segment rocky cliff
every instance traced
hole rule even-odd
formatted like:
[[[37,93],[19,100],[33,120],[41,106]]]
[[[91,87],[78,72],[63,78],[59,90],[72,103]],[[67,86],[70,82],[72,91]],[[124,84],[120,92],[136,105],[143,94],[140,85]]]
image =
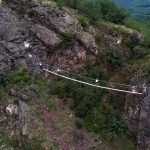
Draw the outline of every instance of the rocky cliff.
[[[92,27],[88,28],[88,30],[84,30],[78,19],[69,13],[67,9],[59,9],[56,4],[50,5],[44,5],[32,0],[4,0],[0,6],[0,72],[3,73],[22,68],[27,68],[31,75],[39,74],[41,71],[39,64],[48,64],[61,67],[62,68],[78,72],[87,66],[88,62],[92,62],[94,65],[99,55],[99,49],[116,46],[121,47],[121,53],[125,60],[132,58],[133,52],[125,45],[126,37],[130,36],[135,45],[143,44],[143,38],[139,33],[129,29],[128,31],[119,29],[119,31],[114,28],[113,29],[103,24],[99,24],[99,27],[96,29]],[[133,132],[137,132],[137,150],[150,150],[150,117],[150,99],[148,94],[142,97],[127,95],[124,108],[127,113],[130,120],[128,123],[129,130]],[[11,100],[7,107],[8,111],[13,110],[12,114],[19,113],[19,120],[21,132],[25,136],[29,120],[33,118],[29,115],[29,111],[25,101],[29,99],[28,94],[17,94],[12,88],[10,96],[14,97],[18,97],[21,99],[18,109],[13,105]],[[121,69],[121,73],[134,84],[141,86],[145,83],[149,86],[149,79],[135,75],[135,71],[139,71],[139,69],[130,71],[130,70]],[[96,44],[95,37],[98,33],[102,34],[102,44]],[[104,70],[104,75],[108,76],[111,70],[106,62]],[[0,121],[1,122],[5,121],[5,116],[1,112]],[[115,99],[116,93],[110,93],[112,99]],[[99,142],[95,147],[101,145]],[[106,146],[108,150],[110,148]]]
[[[91,56],[91,58],[94,62],[97,54],[97,47],[94,39],[88,32],[84,32],[81,26],[77,20],[69,15],[64,11],[60,10],[55,6],[47,7],[49,6],[38,6],[27,1],[22,1],[18,2],[14,1],[4,1],[4,6],[1,6],[0,12],[1,16],[0,21],[0,26],[1,34],[0,32],[1,46],[1,55],[0,59],[1,65],[1,71],[9,70],[14,68],[25,67],[29,68],[30,71],[35,72],[39,71],[38,65],[39,63],[51,61],[51,63],[64,68],[69,68],[80,69],[85,66],[87,57]],[[74,38],[72,39],[68,39],[69,41],[62,41],[65,40],[64,34],[70,34],[71,36],[67,38]],[[50,60],[47,55],[48,53],[53,55]],[[67,47],[63,47],[63,42],[66,42]],[[26,42],[30,45],[25,46]],[[19,16],[16,14],[19,10]],[[69,42],[71,40],[74,42]]]

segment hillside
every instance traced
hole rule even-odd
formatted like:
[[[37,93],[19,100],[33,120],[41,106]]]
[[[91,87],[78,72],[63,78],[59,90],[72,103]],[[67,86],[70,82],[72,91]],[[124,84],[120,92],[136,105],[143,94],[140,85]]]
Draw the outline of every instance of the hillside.
[[[140,20],[150,20],[150,1],[148,0],[113,0],[114,2],[118,4],[127,8],[131,13],[135,19]]]
[[[110,2],[99,3],[99,6],[106,5],[102,12],[99,12],[99,7],[95,9],[95,4],[91,5],[91,1],[85,1],[85,3],[69,3],[77,1],[60,0],[56,1],[44,0],[37,2],[33,0],[22,0],[18,1],[14,0],[3,0],[0,6],[0,150],[150,150],[150,135],[148,131],[150,130],[150,101],[149,90],[150,82],[149,78],[150,70],[150,51],[149,36],[131,28],[125,27],[124,20],[127,18],[126,11],[122,10]],[[61,75],[66,74],[82,76],[86,77],[93,84],[108,86],[107,81],[129,86],[131,91],[133,86],[139,88],[143,91],[143,87],[148,87],[142,96],[133,93],[131,94],[101,89],[63,79],[57,76],[44,72],[43,67]],[[96,78],[105,82],[96,83]],[[112,9],[114,11],[112,16]]]

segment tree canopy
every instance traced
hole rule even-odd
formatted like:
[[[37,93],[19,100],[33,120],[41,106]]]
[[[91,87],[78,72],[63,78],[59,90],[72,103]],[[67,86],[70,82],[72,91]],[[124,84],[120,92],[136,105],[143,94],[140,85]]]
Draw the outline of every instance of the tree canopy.
[[[124,9],[120,7],[115,4],[110,0],[55,0],[58,4],[58,5],[62,7],[63,6],[67,6],[78,10],[80,14],[81,13],[82,13],[87,17],[91,19],[91,21],[95,22],[97,20],[102,19],[115,23],[119,24],[123,24],[125,19],[128,18],[129,14],[128,14],[127,10]]]

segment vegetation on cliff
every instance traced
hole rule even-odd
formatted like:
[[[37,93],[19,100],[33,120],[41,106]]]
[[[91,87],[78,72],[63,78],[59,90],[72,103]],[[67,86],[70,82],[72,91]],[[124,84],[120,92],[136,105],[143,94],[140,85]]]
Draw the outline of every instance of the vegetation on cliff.
[[[1,10],[0,14],[8,12],[8,16],[2,19],[1,23],[4,23],[3,19],[7,20],[10,25],[9,19],[13,25],[14,39],[7,41],[8,33],[5,40],[0,38],[0,69],[6,66],[8,70],[11,67],[14,71],[1,70],[5,73],[0,73],[0,107],[0,112],[7,117],[0,116],[0,124],[3,124],[0,128],[0,134],[9,136],[0,137],[0,147],[3,143],[17,150],[21,149],[23,150],[60,149],[64,150],[74,148],[78,150],[98,148],[104,143],[106,149],[123,150],[135,150],[134,143],[136,139],[138,129],[133,130],[129,130],[129,125],[130,121],[138,123],[136,116],[130,117],[124,110],[126,99],[126,95],[97,89],[64,80],[59,78],[46,75],[39,67],[39,62],[45,63],[50,62],[56,65],[72,70],[89,77],[98,78],[103,80],[112,81],[130,84],[132,77],[140,70],[142,70],[141,76],[148,77],[150,70],[149,60],[150,56],[150,37],[149,22],[143,24],[131,20],[127,11],[121,8],[108,0],[55,0],[58,4],[50,5],[30,5],[29,0],[27,2],[30,7],[23,6],[25,8],[21,15],[19,14],[20,19],[15,19],[10,14],[10,8],[16,11],[14,6],[18,6],[17,13],[26,1],[21,1],[21,3],[13,2],[9,5],[10,0],[6,0],[6,7],[11,7],[7,10]],[[19,111],[11,116],[5,109],[9,106],[15,106],[20,110],[22,100],[30,109],[31,119],[34,123],[31,122],[29,130],[27,134],[23,135],[18,124],[21,119]],[[12,57],[8,59],[9,54],[17,59],[13,61]],[[4,129],[6,125],[11,130],[5,131]],[[29,44],[28,48],[24,47],[24,42]],[[28,121],[29,118],[23,117],[23,121]],[[23,29],[23,33],[19,32],[18,28]],[[75,11],[64,6],[70,7],[78,11]],[[19,22],[21,22],[21,27],[18,27]],[[5,34],[0,32],[0,36]],[[89,136],[93,133],[92,138]],[[16,24],[14,25],[14,19]],[[16,38],[17,34],[19,38]]]

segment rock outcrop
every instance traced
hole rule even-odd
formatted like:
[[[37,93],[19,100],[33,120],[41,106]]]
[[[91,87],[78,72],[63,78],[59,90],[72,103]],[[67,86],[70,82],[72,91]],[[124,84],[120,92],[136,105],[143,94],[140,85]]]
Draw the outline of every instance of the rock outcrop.
[[[65,10],[61,10],[56,6],[39,6],[35,1],[31,0],[3,0],[3,6],[0,6],[0,72],[5,72],[11,70],[17,69],[23,67],[28,69],[31,74],[36,74],[41,71],[39,63],[50,63],[50,65],[59,66],[67,70],[72,69],[76,71],[85,67],[88,59],[90,59],[94,64],[98,51],[98,49],[94,37],[90,33],[83,31],[83,30],[78,20],[68,14]],[[137,150],[141,150],[143,149],[150,150],[150,116],[150,97],[149,95],[144,98],[134,97],[127,97],[129,103],[126,106],[126,110],[130,116],[128,116],[132,121],[128,125],[130,131],[134,131],[138,132],[137,146]],[[20,95],[20,99],[23,99],[19,103],[19,119],[23,136],[27,134],[27,124],[29,120],[28,109],[25,101],[28,101],[29,99],[28,95]],[[63,38],[63,33],[70,33],[74,35],[75,39],[67,48],[62,46]],[[135,44],[143,44],[143,37],[135,33],[131,38]],[[0,117],[0,122],[3,122],[5,119],[5,115],[1,114]],[[13,97],[18,93],[11,91]],[[122,38],[116,40],[116,42],[122,42]],[[47,54],[50,53],[50,56]],[[132,100],[132,105],[131,102],[131,98]]]
[[[59,36],[53,31],[50,31],[52,30],[46,28],[46,27],[39,25],[35,25],[31,28],[31,32],[41,41],[43,42],[41,43],[45,44],[43,45],[50,48],[51,49],[52,49],[59,46],[61,42],[61,40]]]
[[[138,150],[149,150],[150,148],[150,97],[149,93],[150,93],[149,89],[147,89],[147,93],[143,95],[128,95],[126,99],[126,102],[125,109],[128,113],[128,117],[127,117],[129,121],[128,122],[128,127],[130,131],[135,133],[136,135],[137,133],[136,148]],[[139,75],[141,74],[136,74],[136,76],[132,78],[131,82],[135,85],[135,84],[140,86],[141,88],[143,85],[147,85],[145,86],[149,87],[149,79],[143,79],[143,77]]]
[[[97,46],[93,36],[86,32],[83,32],[80,23],[74,18],[68,14],[65,10],[61,10],[56,6],[40,6],[33,1],[26,1],[5,0],[4,3],[5,7],[1,5],[0,14],[0,62],[0,66],[1,70],[8,70],[17,68],[22,67],[28,68],[31,73],[38,73],[40,69],[39,67],[39,63],[45,63],[50,62],[54,65],[60,66],[70,70],[72,67],[80,69],[84,66],[86,66],[86,58],[89,57],[94,62],[96,58],[97,52]],[[73,43],[67,48],[62,47],[63,37],[64,33],[69,33],[74,34],[75,38]],[[22,19],[21,22],[18,18],[17,13],[21,11],[21,10],[25,10],[18,14],[21,15]],[[53,54],[51,58],[47,55],[49,53]]]

